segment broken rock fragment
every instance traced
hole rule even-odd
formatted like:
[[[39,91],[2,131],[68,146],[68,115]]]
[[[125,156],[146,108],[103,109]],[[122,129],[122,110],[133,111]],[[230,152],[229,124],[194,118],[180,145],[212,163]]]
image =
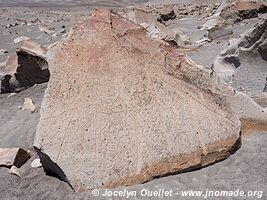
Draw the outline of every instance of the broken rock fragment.
[[[31,39],[25,36],[21,36],[19,37],[18,37],[14,39],[14,43],[18,43],[29,40]]]
[[[12,91],[10,82],[13,81],[14,81],[15,76],[11,76],[15,74],[18,63],[17,55],[12,55],[8,57],[7,61],[0,66],[0,88],[1,88],[0,92],[3,93]]]
[[[2,55],[8,53],[8,51],[4,49],[0,49],[0,55]]]
[[[160,22],[164,22],[170,20],[172,20],[176,18],[176,15],[172,6],[168,6],[166,7],[162,7],[164,8],[160,9],[160,14],[158,15],[160,15],[158,19]]]
[[[33,102],[30,98],[25,98],[24,101],[23,110],[28,110],[33,113],[36,112],[36,107]]]
[[[133,22],[140,25],[141,26],[147,30],[147,34],[151,37],[153,38],[157,38],[166,42],[173,46],[185,46],[191,44],[190,38],[184,34],[181,30],[177,29],[172,29],[168,28],[162,23],[157,20],[157,15],[147,11],[139,9],[131,9],[124,14],[124,16]]]
[[[38,26],[38,27],[40,31],[46,33],[44,34],[49,34],[54,33],[54,28],[49,27],[45,24],[44,23],[40,23]]]
[[[215,74],[201,66],[196,65],[182,52],[148,36],[144,28],[118,15],[105,10],[97,10],[89,18],[75,26],[66,39],[60,42],[50,49],[48,54],[51,77],[49,85],[46,91],[41,111],[41,118],[38,126],[34,145],[39,154],[44,170],[55,173],[72,186],[75,191],[84,191],[96,188],[105,187],[112,188],[124,185],[131,185],[152,180],[153,178],[190,169],[199,168],[219,161],[228,157],[238,147],[240,134],[240,122],[227,101],[228,97],[235,96],[234,91],[223,84]]]
[[[13,175],[17,176],[21,178],[21,173],[19,169],[20,168],[15,167],[17,166],[12,166],[9,171],[10,174]]]
[[[20,167],[27,162],[28,159],[30,159],[30,154],[26,151],[22,149],[18,148],[0,148],[0,167],[8,167],[8,168],[13,166],[13,165],[19,168]]]
[[[34,160],[33,160],[31,164],[32,169],[33,168],[37,168],[42,167],[42,165],[39,158]]]
[[[32,86],[36,84],[40,84],[48,81],[50,76],[49,70],[48,68],[48,64],[46,60],[46,55],[47,49],[44,47],[33,41],[24,41],[21,45],[21,47],[17,49],[17,55],[9,59],[6,65],[0,69],[1,87],[1,93],[6,92],[19,91],[27,88]]]

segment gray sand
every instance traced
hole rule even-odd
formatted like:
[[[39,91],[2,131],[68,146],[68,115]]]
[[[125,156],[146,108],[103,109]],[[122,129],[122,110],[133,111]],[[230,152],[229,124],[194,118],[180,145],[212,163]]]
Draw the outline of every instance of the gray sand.
[[[21,92],[9,97],[9,94],[4,94],[0,95],[0,111],[1,109],[0,125],[1,129],[0,134],[0,147],[12,147],[12,146],[25,148],[26,149],[32,148],[33,139],[35,135],[36,128],[39,120],[40,115],[39,113],[44,92],[47,84],[45,83]],[[34,103],[37,108],[38,112],[32,113],[26,110],[22,110],[21,106],[23,106],[24,98],[31,98],[34,102]]]

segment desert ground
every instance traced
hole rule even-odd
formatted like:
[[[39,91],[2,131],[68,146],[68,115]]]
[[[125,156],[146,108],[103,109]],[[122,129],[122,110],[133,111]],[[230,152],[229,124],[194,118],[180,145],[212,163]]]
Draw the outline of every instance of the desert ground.
[[[165,26],[171,29],[179,28],[193,42],[202,40],[206,31],[198,28],[208,20],[205,12],[214,13],[220,6],[221,0],[203,0],[199,1],[193,0],[162,0],[134,1],[126,0],[114,1],[62,0],[58,1],[50,0],[45,1],[33,0],[0,0],[0,63],[4,63],[9,58],[16,55],[16,50],[24,40],[32,40],[46,47],[64,38],[75,24],[88,16],[97,8],[106,8],[124,12],[135,7],[149,8],[157,9],[162,6],[174,4],[178,14],[176,18],[166,22]],[[18,147],[30,151],[31,157],[20,169],[20,177],[10,173],[9,168],[0,166],[0,199],[6,200],[65,199],[127,199],[124,197],[112,197],[94,196],[91,191],[79,192],[74,192],[70,186],[56,176],[45,172],[43,167],[34,168],[30,165],[38,156],[33,145],[40,116],[42,103],[48,83],[40,83],[22,90],[0,93],[0,148]],[[255,127],[241,136],[242,145],[233,155],[222,161],[200,169],[194,169],[187,172],[168,174],[145,183],[125,187],[121,186],[113,190],[124,190],[140,191],[144,189],[155,190],[162,189],[178,191],[191,190],[204,191],[208,190],[229,191],[233,190],[252,191],[264,191],[253,197],[208,197],[207,199],[230,199],[234,200],[245,199],[267,199],[266,189],[267,181],[267,145],[267,129]],[[267,69],[266,57],[256,53],[240,53],[239,58],[240,65],[236,70],[230,83],[226,81],[232,87],[239,92],[243,92],[250,97],[257,106],[264,112],[267,105],[266,85]],[[209,42],[205,42],[197,48],[193,45],[183,46],[184,49],[196,49],[186,51],[186,55],[195,62],[209,70],[213,70],[215,61],[222,51],[228,48],[230,39],[236,39],[266,18],[266,12],[261,12],[257,17],[245,17],[219,33]],[[30,98],[36,107],[34,112],[22,108],[25,98]],[[178,195],[170,197],[165,197],[162,199],[203,199],[203,197],[184,197]],[[157,197],[143,197],[139,195],[135,196],[128,199],[161,199]],[[104,189],[100,189],[100,194],[104,194]],[[252,112],[253,116],[258,114]]]

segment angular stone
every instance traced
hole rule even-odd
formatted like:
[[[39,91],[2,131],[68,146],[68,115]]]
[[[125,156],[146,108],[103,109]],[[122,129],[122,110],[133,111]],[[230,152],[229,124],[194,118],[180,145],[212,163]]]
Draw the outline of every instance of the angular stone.
[[[30,98],[25,98],[24,101],[23,110],[28,110],[33,113],[36,111],[36,107],[33,102]]]
[[[33,41],[24,41],[21,45],[21,47],[17,49],[17,55],[9,58],[6,65],[0,69],[1,87],[1,93],[7,92],[18,91],[32,86],[36,84],[47,82],[49,80],[50,74],[48,68],[48,64],[46,60],[46,56],[47,50],[46,48]]]
[[[8,53],[8,51],[4,49],[0,49],[0,55],[2,55]]]
[[[54,33],[54,28],[51,28],[46,25],[47,24],[41,23],[38,25],[38,27],[40,31],[45,33],[48,34]]]
[[[37,168],[42,167],[42,165],[39,158],[34,160],[33,160],[31,164],[32,169],[33,168]]]
[[[222,83],[218,77],[209,70],[195,64],[182,52],[148,36],[145,29],[120,16],[104,10],[97,10],[89,18],[75,26],[66,39],[60,42],[49,50],[48,57],[51,74],[49,85],[46,91],[41,111],[41,117],[38,127],[34,145],[39,155],[45,170],[54,172],[71,185],[75,191],[83,191],[103,187],[114,187],[142,183],[164,175],[202,167],[219,161],[226,158],[236,149],[239,142],[240,121],[231,108],[227,99],[235,96],[234,91]]]
[[[17,166],[12,166],[9,171],[10,174],[13,175],[17,176],[21,178],[21,173],[19,169],[20,168],[15,167]]]
[[[31,39],[25,36],[21,36],[19,37],[18,37],[14,39],[14,43],[20,43],[21,42],[30,40]]]
[[[157,20],[157,15],[147,11],[139,9],[130,9],[132,10],[125,12],[127,13],[123,15],[133,22],[140,25],[147,30],[148,35],[153,38],[157,38],[169,43],[170,44],[174,46],[185,46],[189,44],[191,44],[190,38],[183,33],[183,32],[178,29],[172,29],[168,28],[163,24]]]
[[[176,18],[176,15],[174,11],[173,6],[169,6],[165,7],[164,6],[161,10],[160,8],[160,14],[159,21],[165,21],[172,20]]]
[[[13,54],[15,55],[10,55],[5,63],[2,63],[4,64],[0,66],[0,93],[10,92],[12,89],[11,90],[10,79],[11,81],[14,76],[11,76],[15,74],[18,64],[18,60],[17,55]]]
[[[13,165],[17,167],[20,167],[27,162],[27,161],[30,157],[29,153],[26,151],[22,149],[18,148],[0,148],[0,167],[12,167]]]

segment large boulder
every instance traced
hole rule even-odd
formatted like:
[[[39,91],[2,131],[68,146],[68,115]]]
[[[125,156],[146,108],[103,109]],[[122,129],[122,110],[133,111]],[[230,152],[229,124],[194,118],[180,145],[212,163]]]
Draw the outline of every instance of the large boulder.
[[[60,42],[48,51],[48,59],[51,76],[41,109],[41,118],[38,126],[34,145],[39,154],[44,169],[55,173],[72,186],[75,191],[83,191],[103,187],[111,188],[123,185],[129,185],[146,182],[156,177],[203,167],[227,158],[238,147],[240,139],[240,122],[231,107],[228,98],[233,98],[236,94],[231,88],[224,85],[212,71],[197,65],[190,60],[180,51],[150,37],[144,28],[118,15],[105,10],[97,10],[89,18],[75,26],[66,39]]]

